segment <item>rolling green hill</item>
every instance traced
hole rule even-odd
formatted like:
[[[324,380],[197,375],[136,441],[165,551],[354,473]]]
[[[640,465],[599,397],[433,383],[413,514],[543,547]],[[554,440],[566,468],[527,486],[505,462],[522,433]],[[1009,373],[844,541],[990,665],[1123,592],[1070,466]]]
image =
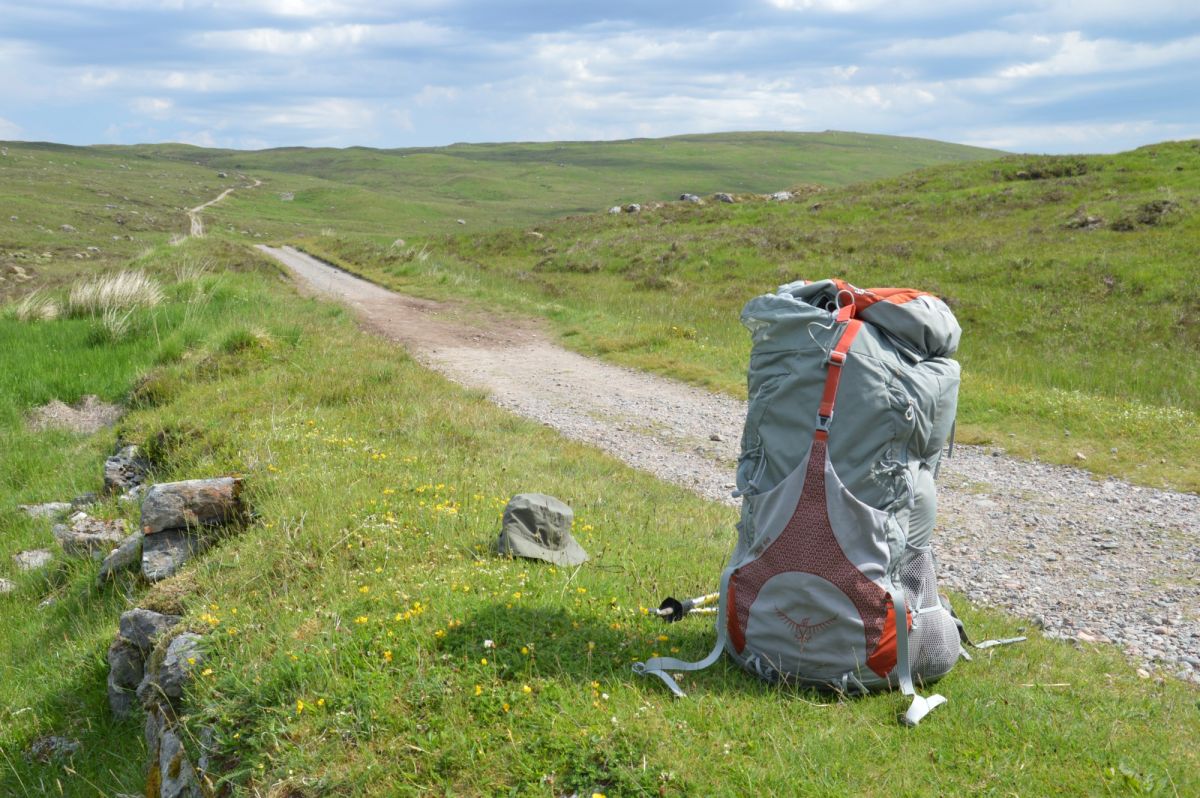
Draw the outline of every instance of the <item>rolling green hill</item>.
[[[399,248],[372,236],[320,235],[303,242],[309,250],[392,287],[433,296],[467,296],[550,318],[570,346],[636,367],[668,373],[738,395],[743,389],[748,339],[736,319],[745,300],[791,280],[841,277],[861,286],[913,285],[945,297],[965,327],[960,359],[965,373],[959,429],[964,439],[1148,483],[1200,490],[1200,303],[1194,288],[1200,269],[1200,142],[1177,142],[1111,156],[1037,158],[1024,156],[932,167],[898,177],[828,189],[810,187],[785,203],[749,196],[735,204],[674,202],[636,214],[589,214],[536,227],[425,238]]]

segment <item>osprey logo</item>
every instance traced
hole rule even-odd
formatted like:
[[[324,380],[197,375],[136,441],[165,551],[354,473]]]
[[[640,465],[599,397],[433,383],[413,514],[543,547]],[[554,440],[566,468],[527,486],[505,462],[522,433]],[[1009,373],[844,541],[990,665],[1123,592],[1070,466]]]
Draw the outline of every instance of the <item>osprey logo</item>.
[[[808,617],[804,617],[800,622],[795,621],[776,606],[775,614],[791,628],[794,636],[800,645],[801,651],[813,636],[831,626],[837,619],[837,614],[819,623],[810,623]]]

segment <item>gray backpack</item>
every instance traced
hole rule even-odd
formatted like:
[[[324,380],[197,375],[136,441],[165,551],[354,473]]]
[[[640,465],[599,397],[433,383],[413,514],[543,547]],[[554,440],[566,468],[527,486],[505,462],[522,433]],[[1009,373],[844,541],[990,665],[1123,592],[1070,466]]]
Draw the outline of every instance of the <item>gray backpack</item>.
[[[740,318],[754,338],[748,374],[749,403],[737,473],[737,493],[743,500],[737,543],[721,578],[716,647],[705,660],[693,664],[660,657],[635,665],[636,672],[657,675],[679,696],[684,695],[668,672],[696,670],[712,665],[724,650],[745,669],[762,678],[858,694],[897,687],[914,699],[903,720],[911,726],[946,699],[916,695],[914,681],[928,684],[948,673],[962,653],[957,620],[938,594],[931,542],[936,506],[934,476],[955,418],[960,366],[952,359],[962,331],[948,307],[933,295],[909,289],[858,289],[840,280],[792,283],[748,302]]]

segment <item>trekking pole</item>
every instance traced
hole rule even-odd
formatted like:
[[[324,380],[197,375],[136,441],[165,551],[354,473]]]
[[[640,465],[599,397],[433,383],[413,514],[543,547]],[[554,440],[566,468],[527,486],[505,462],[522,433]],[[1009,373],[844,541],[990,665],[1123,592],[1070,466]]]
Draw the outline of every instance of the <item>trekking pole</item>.
[[[715,613],[718,608],[706,606],[717,601],[720,597],[720,593],[713,593],[681,601],[673,597],[668,597],[662,601],[658,609],[654,611],[657,616],[669,623],[676,622],[692,612],[703,614]]]

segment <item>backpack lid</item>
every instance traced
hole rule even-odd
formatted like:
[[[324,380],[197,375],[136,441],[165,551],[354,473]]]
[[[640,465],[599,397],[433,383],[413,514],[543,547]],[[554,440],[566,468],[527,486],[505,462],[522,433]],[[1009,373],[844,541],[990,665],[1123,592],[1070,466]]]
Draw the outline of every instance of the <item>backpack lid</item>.
[[[957,351],[962,329],[947,305],[939,298],[926,292],[907,288],[883,288],[861,289],[839,278],[812,282],[801,280],[781,286],[776,292],[777,296],[791,298],[825,311],[833,312],[849,303],[855,306],[855,316],[871,324],[887,335],[907,357],[915,362],[935,357],[951,357]]]

